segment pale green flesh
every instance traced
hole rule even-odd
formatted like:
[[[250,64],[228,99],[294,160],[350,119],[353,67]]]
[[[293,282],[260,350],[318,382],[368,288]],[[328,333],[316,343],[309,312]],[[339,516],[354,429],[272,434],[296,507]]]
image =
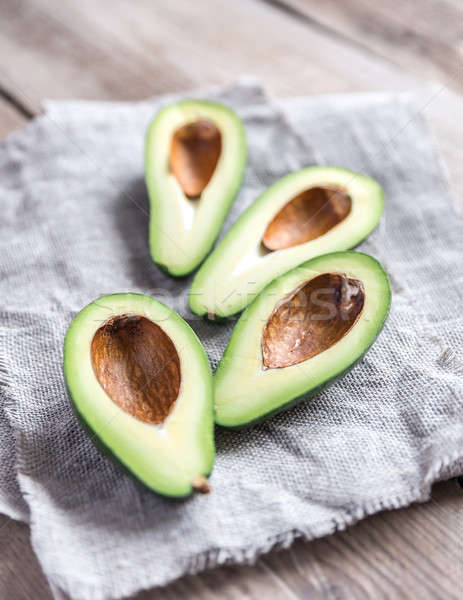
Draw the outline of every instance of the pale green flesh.
[[[275,278],[307,260],[330,252],[347,250],[354,247],[377,226],[383,210],[383,194],[380,186],[371,178],[343,169],[332,167],[310,167],[284,177],[267,189],[239,219],[210,255],[196,275],[190,291],[190,307],[196,314],[226,317],[240,311],[251,302],[262,289]],[[346,189],[352,200],[351,212],[345,219],[322,236],[308,242],[286,249],[270,252],[262,248],[261,241],[268,224],[287,202],[306,189],[330,184],[339,185]]]
[[[246,161],[246,145],[243,124],[234,112],[222,105],[203,101],[186,100],[168,106],[161,110],[152,122],[147,133],[145,156],[146,181],[150,199],[150,247],[153,260],[174,276],[186,275],[199,265],[211,248],[219,233],[224,220],[239,189]],[[222,149],[219,161],[212,177],[199,199],[188,199],[169,168],[169,155],[172,136],[176,130],[186,124],[200,119],[212,121],[221,133]]]
[[[155,299],[144,295],[127,293],[101,297],[84,308],[75,318],[67,331],[64,347],[64,370],[67,386],[77,411],[100,442],[134,475],[151,489],[168,496],[182,497],[192,493],[192,482],[195,477],[209,474],[212,468],[214,455],[212,401],[212,381],[210,367],[204,351],[197,337],[185,321],[173,311]],[[180,392],[173,409],[162,425],[152,425],[142,422],[124,411],[108,396],[96,378],[91,361],[90,346],[95,332],[111,317],[125,314],[142,315],[159,325],[173,342],[180,358],[181,381]]]
[[[387,275],[376,260],[365,254],[354,252],[340,252],[318,257],[303,264],[277,279],[264,290],[242,315],[234,330],[228,346],[214,376],[215,410],[217,424],[229,427],[242,426],[261,419],[268,414],[277,412],[296,399],[325,384],[342,373],[358,360],[373,342],[381,329],[389,310],[391,294]],[[341,340],[317,355],[303,362],[288,367],[268,369],[263,368],[261,343],[263,330],[277,302],[306,282],[321,273],[342,273],[363,283],[365,294],[365,303],[356,323]]]

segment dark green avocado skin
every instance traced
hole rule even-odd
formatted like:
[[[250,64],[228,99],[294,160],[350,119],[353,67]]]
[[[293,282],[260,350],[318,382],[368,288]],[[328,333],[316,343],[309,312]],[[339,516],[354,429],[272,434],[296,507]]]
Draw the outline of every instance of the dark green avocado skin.
[[[72,399],[69,389],[68,390],[68,395],[71,400],[70,404],[79,423],[89,439],[102,455],[109,459],[122,470],[125,474],[130,476],[137,484],[146,487],[146,485],[141,482],[116,456],[110,447],[103,443],[86,421],[82,414],[80,413]]]
[[[156,265],[163,273],[176,279],[182,279],[187,276],[182,275],[178,276],[177,276],[169,271],[168,267],[165,265],[156,261],[154,258],[153,261]]]
[[[190,273],[180,274],[172,273],[167,266],[163,264],[158,262],[152,257],[152,259],[154,263],[160,270],[164,274],[174,279],[180,281],[185,280],[192,274]]]
[[[72,398],[69,388],[67,388],[69,398],[72,409],[80,425],[88,437],[101,454],[110,460],[136,483],[142,489],[146,489],[147,485],[144,481],[140,480],[117,456],[112,449],[101,440],[87,422],[82,414],[78,409]],[[194,490],[183,496],[171,496],[167,494],[163,494],[157,490],[149,488],[158,495],[167,498],[172,501],[178,500],[181,501],[191,496]],[[208,477],[212,472],[212,468],[208,473],[204,473],[204,476]]]
[[[271,417],[291,409],[303,401],[310,399],[335,383],[350,371],[358,364],[362,361],[368,349],[357,360],[343,371],[329,380],[314,388],[309,392],[293,398],[283,405],[262,415],[256,419],[243,424],[234,425],[221,425],[220,422],[215,421],[218,426],[233,430],[240,430],[247,429],[260,423],[266,421]]]
[[[174,500],[189,497],[194,491],[192,486],[181,494],[177,490],[172,494],[169,489],[165,491],[139,476],[126,464],[123,457],[118,456],[124,448],[115,443],[108,444],[99,436],[99,431],[104,429],[104,421],[101,428],[91,426],[84,413],[79,409],[77,400],[78,396],[74,397],[69,381],[70,376],[67,370],[67,366],[73,354],[68,343],[70,333],[81,313],[91,307],[97,301],[93,301],[77,314],[68,327],[63,347],[63,363],[64,379],[70,404],[79,424],[101,454],[109,459],[134,480],[137,484],[149,489],[157,495]],[[196,335],[189,325],[176,313],[154,298],[137,293],[129,293],[125,292],[101,296],[100,299],[125,297],[128,302],[133,297],[162,305],[164,309],[170,311],[172,317],[183,327],[188,331],[192,344],[196,344],[200,357],[197,367],[199,371],[204,367],[204,377],[211,376],[209,363],[206,355]],[[213,471],[213,461],[215,454],[213,443],[213,433],[214,429],[212,397],[208,397],[208,404],[202,431],[205,442],[213,444],[208,449],[210,462],[199,469],[197,475],[207,477]],[[74,357],[77,361],[80,357]],[[212,396],[212,389],[209,395]]]

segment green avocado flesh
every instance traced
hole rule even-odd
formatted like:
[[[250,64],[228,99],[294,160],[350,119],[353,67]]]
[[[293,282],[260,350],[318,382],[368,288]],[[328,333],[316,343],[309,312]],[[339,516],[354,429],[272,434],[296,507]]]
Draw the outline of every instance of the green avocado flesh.
[[[149,488],[165,496],[184,497],[195,491],[206,492],[208,488],[206,477],[211,472],[214,460],[212,375],[204,349],[192,329],[178,314],[152,297],[139,294],[126,293],[103,296],[85,307],[74,319],[68,329],[64,344],[64,374],[74,408],[93,440]]]
[[[259,295],[240,317],[214,376],[215,412],[216,423],[226,427],[242,427],[256,422],[287,408],[315,393],[344,373],[360,359],[377,337],[389,311],[391,294],[387,275],[377,261],[369,255],[351,251],[332,253],[312,259],[276,279]]]
[[[383,210],[383,195],[381,187],[371,178],[341,168],[315,166],[287,175],[271,186],[246,210],[209,256],[196,275],[190,291],[189,303],[193,312],[213,318],[223,318],[239,312],[249,304],[267,284],[277,277],[305,261],[330,252],[347,250],[357,245],[377,226]]]
[[[221,104],[194,100],[184,100],[163,108],[156,116],[150,125],[147,133],[145,153],[145,168],[146,182],[150,199],[150,247],[153,260],[164,270],[174,276],[184,276],[196,268],[207,255],[219,233],[224,220],[239,189],[246,161],[246,144],[243,124],[233,111]]]

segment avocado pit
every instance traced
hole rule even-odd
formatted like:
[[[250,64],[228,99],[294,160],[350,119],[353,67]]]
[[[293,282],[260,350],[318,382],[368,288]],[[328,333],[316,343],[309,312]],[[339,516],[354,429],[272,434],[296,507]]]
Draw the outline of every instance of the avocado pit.
[[[335,185],[321,185],[306,189],[287,202],[268,225],[262,239],[262,243],[268,251],[273,251],[291,247],[310,241],[323,235],[346,218],[351,211],[352,203],[351,197],[343,187]]]
[[[199,198],[213,176],[221,153],[222,145],[221,133],[215,124],[209,120],[202,119],[185,124],[173,133],[170,150],[170,168],[186,196],[190,198]]]
[[[91,362],[98,381],[113,402],[130,415],[143,422],[155,425],[162,424],[173,408],[179,393],[181,376],[179,355],[170,337],[156,324],[144,316],[124,314],[112,317],[97,330],[91,342]]]
[[[306,282],[277,303],[264,328],[261,343],[264,369],[288,367],[300,363],[317,355],[326,350],[342,339],[356,323],[364,306],[365,292],[362,284],[359,280],[348,278],[344,273],[323,273]]]

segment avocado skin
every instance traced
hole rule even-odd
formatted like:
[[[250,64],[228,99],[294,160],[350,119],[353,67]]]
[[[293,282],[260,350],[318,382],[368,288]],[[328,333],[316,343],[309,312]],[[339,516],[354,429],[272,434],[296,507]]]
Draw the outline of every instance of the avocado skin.
[[[110,446],[104,443],[94,430],[88,423],[83,414],[79,411],[67,382],[67,377],[65,376],[65,382],[67,393],[73,413],[82,429],[93,444],[102,455],[107,458],[134,481],[138,485],[145,489],[147,488],[159,496],[167,498],[171,501],[177,500],[182,501],[192,496],[194,492],[192,486],[189,492],[183,495],[166,493],[159,490],[140,478],[132,471],[127,466],[116,454]],[[207,472],[201,473],[197,474],[209,477],[213,470],[215,455],[215,446],[214,448],[210,468]],[[211,422],[211,438],[214,439],[214,420],[212,417]],[[65,365],[65,357],[67,353],[65,342],[63,350],[63,362]],[[113,296],[126,296],[125,292],[120,294],[113,294]],[[143,296],[143,294],[137,293],[130,293],[134,296]],[[213,418],[213,407],[211,407],[212,416]]]
[[[339,174],[343,174],[351,177],[369,181],[376,198],[376,217],[373,221],[374,225],[365,232],[361,233],[348,244],[338,245],[329,250],[325,250],[320,254],[309,257],[301,258],[300,264],[324,254],[331,254],[335,252],[342,252],[357,248],[377,227],[384,209],[384,192],[380,184],[369,177],[345,168],[326,165],[320,166],[308,166],[295,173],[287,174],[270,186],[261,194],[253,202],[238,218],[224,236],[216,245],[210,254],[200,266],[194,278],[190,289],[189,304],[191,311],[199,316],[207,316],[208,308],[197,302],[195,296],[197,292],[203,290],[206,280],[213,280],[217,275],[214,271],[214,265],[227,255],[229,242],[241,234],[245,223],[250,218],[264,206],[271,191],[276,191],[289,179],[300,173],[326,169],[332,170]],[[245,303],[237,304],[232,308],[226,309],[220,317],[227,318],[238,314],[252,304],[252,300]],[[260,294],[270,282],[285,273],[297,267],[298,262],[278,273],[274,274],[263,287],[259,287],[256,294]]]
[[[296,397],[290,400],[286,403],[277,408],[262,415],[256,419],[245,423],[234,425],[228,425],[222,424],[216,419],[216,424],[221,427],[233,430],[243,430],[259,424],[280,413],[289,410],[302,402],[310,399],[323,391],[335,383],[350,371],[362,361],[365,355],[372,344],[371,344],[357,360],[337,375],[306,393]]]
[[[226,315],[215,314],[212,319],[206,311],[201,311],[195,308],[193,308],[190,300],[191,296],[189,296],[189,305],[192,312],[197,315],[210,322],[222,324],[228,323],[234,320],[238,320],[242,313],[251,305],[254,300],[248,305],[244,307],[237,312]],[[368,234],[360,240],[352,248],[348,248],[344,251],[354,251],[372,234]],[[298,265],[289,270],[291,270],[305,263],[308,261],[303,261]],[[379,225],[379,222],[372,231],[372,233],[376,230]],[[173,276],[177,278],[182,278],[181,277]]]
[[[119,460],[110,447],[103,443],[101,439],[94,432],[80,412],[72,399],[72,395],[67,387],[68,394],[73,412],[86,435],[101,454],[110,460],[127,475],[128,475],[139,485],[146,487],[146,485],[131,471],[126,466],[126,465]]]
[[[105,457],[109,459],[128,476],[144,489],[148,488],[158,495],[173,500],[181,500],[190,497],[193,493],[193,487],[190,492],[182,496],[175,495],[171,495],[161,492],[156,489],[151,487],[139,478],[118,458],[111,448],[102,441],[88,424],[84,417],[79,411],[73,400],[69,389],[67,389],[72,409],[80,425],[87,436],[100,453]],[[201,474],[208,478],[212,472],[212,468],[206,473]]]
[[[186,280],[190,274],[191,273],[177,273],[171,272],[167,266],[165,264],[159,263],[152,257],[153,263],[166,275],[174,279],[179,281]]]
[[[385,309],[383,319],[380,324],[376,335],[366,347],[364,351],[355,361],[340,372],[319,385],[306,392],[291,399],[276,408],[265,413],[254,419],[242,423],[232,424],[221,423],[217,417],[217,413],[214,409],[214,416],[216,425],[231,430],[239,430],[246,429],[265,421],[281,412],[291,409],[299,403],[310,399],[326,389],[335,383],[358,365],[363,359],[368,351],[378,338],[383,329],[389,313],[392,299],[391,289],[389,284],[387,295],[384,299],[384,305]],[[374,262],[385,275],[388,280],[387,275],[379,261],[370,255],[365,255]],[[284,278],[287,274],[285,273],[269,284],[261,293],[265,293],[265,289],[269,287],[279,279]],[[246,309],[247,310],[252,310],[252,304],[258,300],[258,296]],[[227,352],[230,349],[228,345],[220,362],[225,358]],[[336,252],[325,255],[327,256],[339,254],[345,254],[342,252]],[[306,262],[310,262],[324,257],[318,257]],[[360,255],[364,255],[364,253],[356,253]],[[229,344],[233,340],[231,338]],[[302,263],[300,266],[306,263]]]
[[[189,497],[193,494],[193,487],[190,492],[182,496],[168,494],[160,492],[156,489],[151,487],[139,478],[121,461],[110,447],[104,443],[89,425],[82,414],[78,409],[72,398],[69,388],[67,388],[68,395],[73,412],[86,435],[101,454],[105,457],[109,459],[119,468],[134,481],[143,488],[146,489],[147,487],[158,495],[173,500],[183,500]],[[209,477],[213,469],[213,463],[211,469],[206,473],[200,473],[206,477]]]
[[[153,118],[147,129],[145,143],[145,179],[148,195],[150,212],[149,237],[150,256],[155,264],[164,272],[175,279],[185,278],[198,268],[207,258],[211,252],[229,212],[238,194],[245,175],[245,169],[247,161],[247,148],[245,128],[241,119],[233,109],[219,102],[190,98],[186,98],[162,107]],[[216,232],[212,234],[207,234],[210,238],[210,246],[200,257],[186,265],[179,267],[170,267],[163,263],[158,262],[158,256],[159,249],[154,240],[155,223],[157,219],[157,206],[158,198],[156,192],[150,183],[151,179],[150,172],[150,156],[149,141],[152,130],[159,119],[172,109],[179,109],[192,104],[208,108],[218,109],[225,114],[234,122],[240,142],[240,151],[236,161],[236,171],[233,183],[228,191],[222,199],[222,203],[227,207],[224,214],[216,218]]]

